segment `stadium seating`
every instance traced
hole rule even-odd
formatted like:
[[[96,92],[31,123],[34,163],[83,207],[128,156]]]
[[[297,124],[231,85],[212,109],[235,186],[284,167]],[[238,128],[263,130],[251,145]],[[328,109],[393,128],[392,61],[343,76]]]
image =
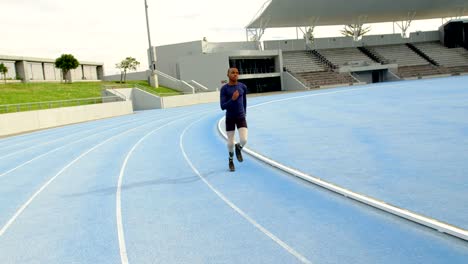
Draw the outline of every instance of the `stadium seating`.
[[[320,62],[318,58],[305,51],[290,51],[288,52],[283,52],[283,65],[291,72],[295,73],[308,72],[325,71],[326,67]]]
[[[321,86],[331,85],[346,84],[348,85],[356,82],[357,81],[347,73],[339,73],[331,71],[316,71],[312,72],[306,72],[296,73],[295,76],[310,88],[318,88]]]
[[[346,84],[351,84],[356,82],[349,73],[338,73],[337,69],[346,66],[363,66],[379,64],[398,64],[398,69],[395,73],[401,78],[409,78],[449,74],[458,74],[468,72],[468,51],[463,48],[457,48],[449,49],[445,47],[438,42],[423,42],[419,43],[390,45],[369,46],[354,48],[321,49],[310,51],[287,51],[283,52],[283,64],[285,68],[310,88],[314,88],[327,85]]]
[[[420,77],[427,76],[435,75],[448,74],[450,73],[448,69],[444,67],[440,67],[429,64],[425,64],[427,65],[420,65],[406,66],[398,67],[398,75],[402,78]]]
[[[440,65],[448,68],[451,73],[468,72],[468,51],[463,48],[454,48],[450,49],[443,46],[437,42],[426,42],[424,43],[418,43],[412,44],[416,47],[430,57]]]
[[[390,45],[382,46],[366,47],[370,50],[378,54],[385,59],[384,63],[388,64],[391,63],[395,63],[402,67],[412,66],[429,65],[430,63],[421,57],[404,44],[399,45]]]
[[[317,50],[318,52],[334,65],[338,67],[358,63],[370,65],[377,63],[373,61],[373,60],[356,48],[340,48],[336,49],[323,49]]]
[[[283,65],[286,69],[286,70],[294,75],[309,88],[317,88],[321,86],[344,84],[351,84],[357,82],[348,74],[342,74],[332,71],[329,66],[322,62],[322,60],[313,53],[306,51],[285,51],[283,54]]]

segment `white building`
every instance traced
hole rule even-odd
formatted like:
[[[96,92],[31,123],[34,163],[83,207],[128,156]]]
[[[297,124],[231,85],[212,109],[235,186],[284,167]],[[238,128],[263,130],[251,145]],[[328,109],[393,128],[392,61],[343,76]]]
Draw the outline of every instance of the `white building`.
[[[62,80],[62,73],[60,69],[56,68],[54,64],[55,60],[51,59],[27,57],[14,56],[0,55],[0,63],[2,63],[9,69],[6,76],[7,80],[20,80],[23,82],[53,82]],[[71,80],[74,81],[99,81],[103,79],[103,63],[91,62],[86,62],[80,61],[80,65],[75,69],[69,72]],[[1,80],[4,76],[0,76]]]

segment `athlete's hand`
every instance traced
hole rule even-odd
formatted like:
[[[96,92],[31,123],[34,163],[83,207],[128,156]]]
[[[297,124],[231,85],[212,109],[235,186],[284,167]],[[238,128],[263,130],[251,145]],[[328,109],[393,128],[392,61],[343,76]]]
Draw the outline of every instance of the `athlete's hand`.
[[[238,99],[239,95],[239,91],[237,90],[233,93],[232,98],[232,100],[235,101]]]

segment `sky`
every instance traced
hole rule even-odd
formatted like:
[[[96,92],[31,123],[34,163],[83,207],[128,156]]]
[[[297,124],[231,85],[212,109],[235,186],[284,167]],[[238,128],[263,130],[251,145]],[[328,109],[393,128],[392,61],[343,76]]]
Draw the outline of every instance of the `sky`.
[[[0,55],[33,57],[54,59],[65,53],[74,55],[78,60],[104,63],[105,75],[118,74],[119,70],[115,68],[115,64],[130,56],[136,58],[141,64],[138,70],[145,70],[148,66],[146,53],[148,45],[144,0],[0,0]],[[149,8],[150,33],[153,46],[200,40],[206,37],[209,42],[246,41],[245,27],[254,17],[266,0],[147,0]],[[296,38],[296,28],[287,29],[267,29],[262,40],[288,39]],[[436,30],[442,24],[441,19],[413,21],[410,32],[419,31]],[[325,37],[338,36],[342,25],[332,27],[318,27],[315,31],[315,37]],[[387,24],[373,24],[371,34],[393,33],[393,25]]]

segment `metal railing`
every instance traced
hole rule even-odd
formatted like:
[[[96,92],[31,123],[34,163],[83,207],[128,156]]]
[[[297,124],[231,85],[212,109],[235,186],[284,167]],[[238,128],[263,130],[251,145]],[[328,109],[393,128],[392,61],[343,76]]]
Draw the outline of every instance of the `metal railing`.
[[[104,96],[102,97],[97,97],[77,99],[50,101],[35,102],[14,104],[10,104],[0,105],[0,113],[13,113],[17,112],[39,110],[66,107],[86,105],[93,104],[122,101],[126,100],[120,96]]]

